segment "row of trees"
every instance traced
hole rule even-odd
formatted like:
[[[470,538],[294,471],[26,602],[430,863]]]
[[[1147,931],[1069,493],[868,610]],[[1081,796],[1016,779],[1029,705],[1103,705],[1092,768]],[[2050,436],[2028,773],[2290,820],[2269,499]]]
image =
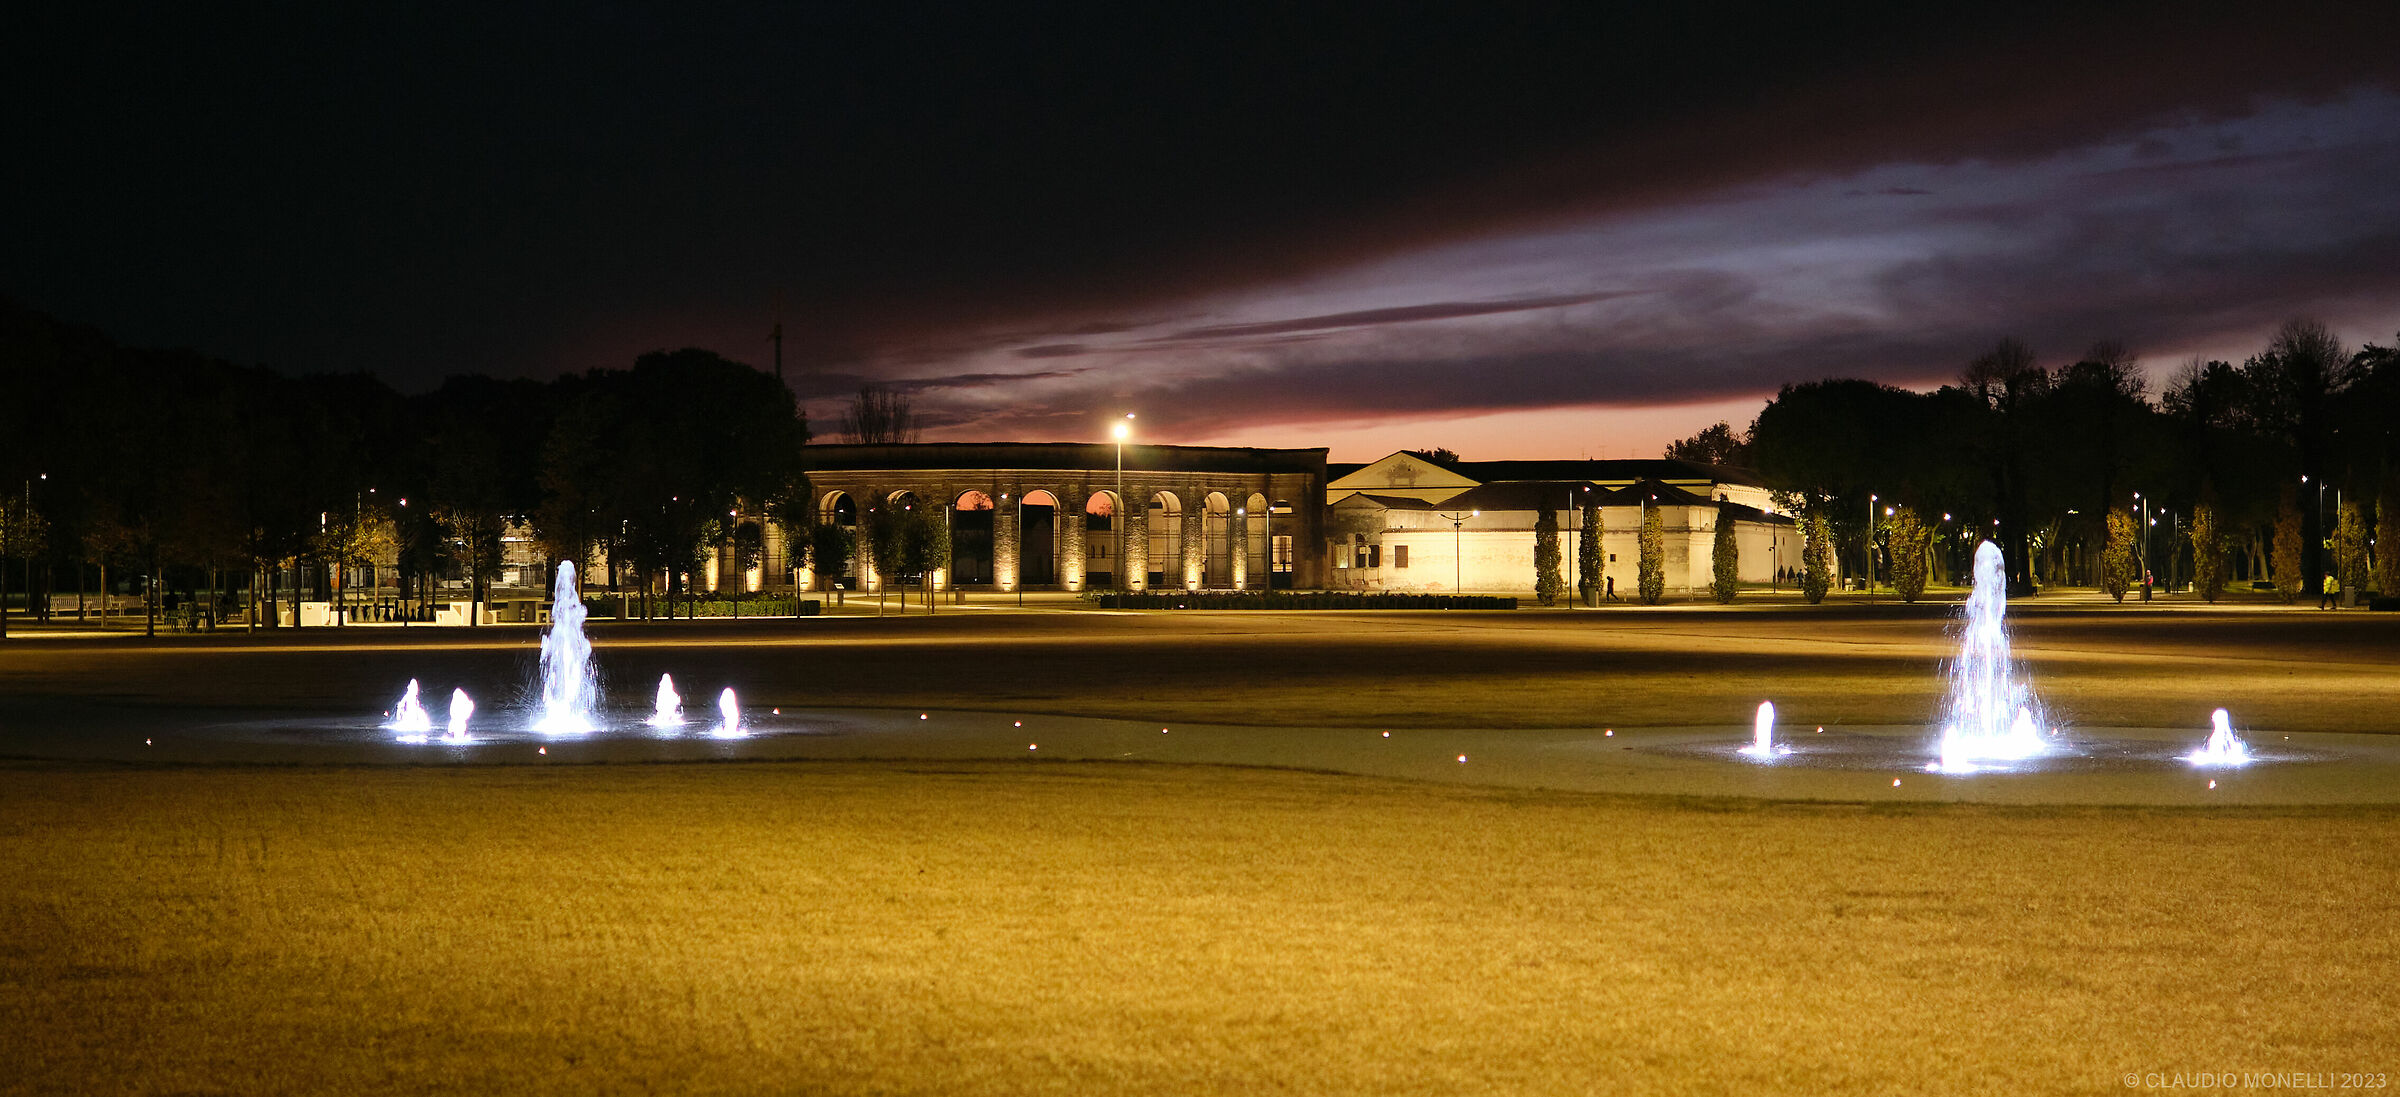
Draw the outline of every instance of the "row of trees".
[[[402,591],[420,596],[433,576],[468,579],[477,598],[500,570],[502,531],[511,520],[528,521],[549,561],[607,558],[606,585],[662,574],[672,586],[719,544],[754,565],[765,538],[750,514],[761,508],[799,528],[810,524],[800,461],[809,430],[791,394],[775,377],[701,349],[646,354],[625,369],[598,369],[548,382],[456,375],[428,394],[402,395],[368,374],[289,376],[192,353],[119,348],[101,335],[0,301],[0,395],[0,465],[12,504],[0,513],[0,549],[36,587],[81,590],[95,571],[106,590],[110,569],[137,569],[153,592],[180,593],[207,614],[217,602],[199,593],[242,589],[253,602],[303,591],[273,585],[307,563],[319,574],[310,597],[339,600],[342,564],[395,566]],[[795,557],[846,545],[836,531],[792,547]]]
[[[2245,362],[2189,361],[2155,400],[2133,354],[2105,341],[2070,363],[2046,369],[2022,342],[2006,338],[1967,364],[1955,383],[1926,394],[1861,380],[1836,379],[1784,386],[1743,435],[1723,423],[1668,447],[1667,456],[1752,467],[1811,523],[1822,521],[1853,573],[1874,561],[1876,574],[1916,583],[1910,560],[1930,557],[1958,575],[1975,543],[1988,537],[2003,547],[2012,592],[2025,593],[2043,583],[2109,586],[2112,514],[2124,514],[2121,551],[2135,554],[2125,573],[2136,586],[2145,574],[2220,586],[2230,578],[2272,581],[2289,596],[2316,592],[2328,573],[2354,591],[2361,585],[2400,589],[2376,575],[2373,564],[2400,552],[2372,553],[2369,544],[2400,544],[2400,352],[2372,344],[2351,352],[2322,322],[2291,320]]]
[[[1566,593],[1557,509],[1544,504],[1536,513],[1534,558],[1536,598],[1542,606],[1556,605]],[[1658,507],[1645,505],[1637,539],[1637,592],[1643,604],[1656,605],[1664,599],[1666,548],[1662,514]],[[1581,507],[1581,529],[1578,536],[1577,590],[1585,606],[1597,605],[1603,589],[1602,515],[1597,504]],[[1733,519],[1721,514],[1716,524],[1712,594],[1719,603],[1732,602],[1738,591],[1738,550]]]

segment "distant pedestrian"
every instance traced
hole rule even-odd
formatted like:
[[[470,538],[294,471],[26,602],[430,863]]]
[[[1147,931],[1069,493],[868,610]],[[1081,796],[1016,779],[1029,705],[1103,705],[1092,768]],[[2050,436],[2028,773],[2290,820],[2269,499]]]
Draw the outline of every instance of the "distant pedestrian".
[[[2321,588],[2320,609],[2339,608],[2341,589],[2338,577],[2331,573],[2326,573]]]
[[[1608,601],[1615,601],[1613,576],[1604,577],[1606,597]]]

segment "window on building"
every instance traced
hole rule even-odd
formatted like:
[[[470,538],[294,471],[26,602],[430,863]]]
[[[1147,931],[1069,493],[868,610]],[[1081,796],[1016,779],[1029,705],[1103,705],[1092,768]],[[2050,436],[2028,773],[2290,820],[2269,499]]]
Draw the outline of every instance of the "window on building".
[[[1293,571],[1293,538],[1289,535],[1276,535],[1272,538],[1271,551],[1271,568],[1272,572],[1289,573]]]
[[[1617,562],[1617,554],[1611,553],[1607,557],[1608,561],[1612,563]]]
[[[1393,567],[1398,568],[1407,568],[1409,564],[1409,547],[1405,545],[1394,546],[1393,559]]]
[[[1378,543],[1367,547],[1367,566],[1371,568],[1379,568],[1381,564],[1381,547]]]
[[[1331,553],[1334,567],[1341,570],[1348,570],[1351,566],[1351,557],[1350,546],[1346,541]]]

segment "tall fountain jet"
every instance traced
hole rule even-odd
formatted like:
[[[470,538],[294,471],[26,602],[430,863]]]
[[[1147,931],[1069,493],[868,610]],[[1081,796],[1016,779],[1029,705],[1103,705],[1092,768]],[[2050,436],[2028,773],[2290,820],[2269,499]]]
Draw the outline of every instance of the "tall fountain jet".
[[[2013,661],[2003,621],[2006,608],[2006,578],[2002,552],[1996,544],[1984,540],[1974,554],[1973,590],[1967,603],[1959,650],[1949,669],[1950,689],[1941,718],[1940,759],[1929,769],[1952,773],[1972,772],[1978,762],[2022,760],[2042,753],[2047,747],[2038,706]]]
[[[597,727],[594,717],[597,694],[597,679],[589,642],[582,632],[587,613],[577,590],[574,563],[562,560],[557,570],[550,631],[542,640],[541,669],[541,712],[533,729],[545,735],[574,735],[590,733]]]

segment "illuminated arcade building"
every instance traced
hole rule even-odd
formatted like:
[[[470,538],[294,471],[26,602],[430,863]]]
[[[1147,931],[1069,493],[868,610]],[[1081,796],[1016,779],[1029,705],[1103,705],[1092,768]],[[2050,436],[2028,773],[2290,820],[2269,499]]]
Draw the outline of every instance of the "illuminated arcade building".
[[[804,453],[818,520],[861,531],[864,517],[876,507],[928,508],[941,516],[952,533],[952,564],[932,577],[935,586],[992,590],[1225,590],[1323,586],[1322,518],[1327,466],[1325,449],[1268,449],[1125,444],[1119,497],[1118,445],[1070,443],[809,445]],[[861,536],[856,553],[838,569],[790,572],[801,589],[876,591],[887,578]]]

